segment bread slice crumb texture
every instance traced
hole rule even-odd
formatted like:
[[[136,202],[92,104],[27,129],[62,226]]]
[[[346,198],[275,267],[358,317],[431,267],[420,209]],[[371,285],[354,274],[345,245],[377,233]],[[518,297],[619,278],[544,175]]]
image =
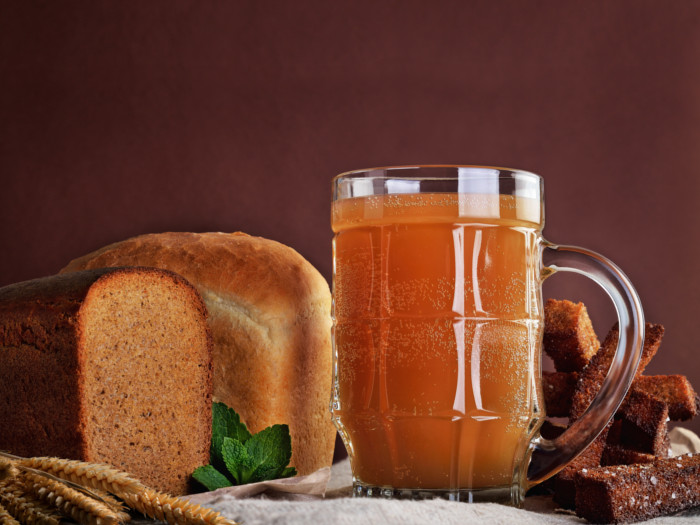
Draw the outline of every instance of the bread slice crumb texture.
[[[82,416],[86,424],[86,460],[109,463],[162,490],[175,494],[185,493],[192,470],[208,461],[208,440],[201,435],[210,433],[211,420],[211,342],[206,326],[206,314],[202,301],[190,285],[175,275],[153,270],[149,272],[113,272],[102,277],[92,286],[79,313],[83,330],[81,335],[84,402]]]

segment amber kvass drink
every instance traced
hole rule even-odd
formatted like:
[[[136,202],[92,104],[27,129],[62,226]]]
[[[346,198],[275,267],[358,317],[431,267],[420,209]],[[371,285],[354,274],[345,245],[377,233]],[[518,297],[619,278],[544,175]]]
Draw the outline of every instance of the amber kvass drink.
[[[333,179],[332,220],[333,233],[333,388],[330,411],[350,455],[354,495],[413,499],[438,496],[461,501],[487,501],[521,505],[528,488],[547,479],[577,456],[610,421],[633,379],[641,353],[645,323],[638,295],[623,272],[605,257],[579,247],[556,245],[543,239],[543,185],[541,177],[526,171],[478,166],[399,166],[343,173]],[[588,410],[557,439],[547,441],[538,432],[544,415],[541,403],[542,281],[558,271],[575,272],[591,278],[605,290],[615,306],[620,328],[616,354],[607,376]]]
[[[536,261],[539,256],[537,242],[541,221],[540,200],[508,195],[411,193],[350,198],[333,203],[332,224],[335,235],[334,317],[337,366],[337,401],[334,413],[350,446],[356,479],[368,486],[434,490],[501,487],[512,484],[514,465],[525,452],[537,415],[532,370],[539,363],[538,344],[542,322]]]

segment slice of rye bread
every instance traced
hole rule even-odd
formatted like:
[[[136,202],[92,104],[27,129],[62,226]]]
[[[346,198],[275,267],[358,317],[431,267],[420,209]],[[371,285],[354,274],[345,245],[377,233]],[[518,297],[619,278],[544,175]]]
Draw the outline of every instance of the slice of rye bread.
[[[627,523],[647,520],[661,515],[673,513],[700,505],[700,454],[688,455],[669,458],[657,459],[652,463],[601,467],[582,470],[576,477],[576,515],[594,523]]]
[[[580,375],[578,383],[572,399],[572,407],[569,415],[572,422],[579,418],[585,411],[600,389],[609,369],[616,351],[619,334],[617,324],[610,331],[600,348]],[[554,483],[555,487],[555,502],[565,508],[573,508],[575,504],[575,490],[574,479],[577,472],[584,468],[599,467],[612,421],[589,446],[557,475]],[[644,345],[636,375],[639,376],[658,350],[664,331],[663,326],[646,323]]]
[[[211,354],[212,343],[203,302],[194,288],[183,278],[171,272],[149,268],[112,268],[44,278],[0,288],[0,368],[3,378],[0,384],[0,421],[4,422],[0,438],[0,449],[22,456],[54,456],[109,464],[126,471],[156,489],[174,494],[186,493],[191,472],[209,460],[212,385]]]
[[[566,300],[549,299],[545,304],[544,310],[545,316],[543,339],[543,350],[552,358],[556,370],[562,372],[581,371],[600,347],[600,343],[594,331],[584,303],[576,303]]]

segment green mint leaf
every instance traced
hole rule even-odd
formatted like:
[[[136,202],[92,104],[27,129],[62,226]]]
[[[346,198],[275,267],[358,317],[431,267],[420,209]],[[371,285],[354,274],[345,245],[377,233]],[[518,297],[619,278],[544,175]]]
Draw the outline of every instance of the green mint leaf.
[[[225,465],[222,453],[223,442],[226,437],[239,440],[241,443],[245,443],[251,436],[245,424],[241,422],[238,414],[232,409],[220,402],[215,402],[212,407],[213,416],[212,431],[212,439],[210,452],[211,464],[221,470],[225,470]]]
[[[291,440],[288,425],[274,425],[264,429],[250,438],[245,444],[249,456],[255,466],[250,476],[250,482],[278,479],[284,471],[291,458]]]
[[[207,466],[198,467],[191,476],[209,490],[215,490],[220,488],[232,486],[232,483],[222,474],[211,465],[205,465]]]
[[[251,479],[251,475],[254,471],[256,466],[255,461],[251,458],[245,445],[236,439],[225,437],[223,443],[221,452],[225,466],[233,477],[238,485],[249,483]]]
[[[210,452],[211,464],[197,469],[193,474],[194,478],[210,490],[232,485],[234,482],[239,485],[255,482],[290,477],[297,474],[296,469],[287,466],[291,458],[291,439],[288,425],[274,425],[263,430],[253,436],[235,411],[222,403],[217,402],[213,404],[212,441]]]

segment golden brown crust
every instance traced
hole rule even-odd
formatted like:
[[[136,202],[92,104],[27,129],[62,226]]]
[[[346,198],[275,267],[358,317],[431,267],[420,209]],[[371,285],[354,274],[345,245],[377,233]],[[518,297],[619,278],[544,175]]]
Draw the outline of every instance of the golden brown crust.
[[[293,451],[292,462],[303,475],[331,464],[336,432],[331,422],[329,409],[332,363],[330,336],[330,292],[326,280],[297,251],[277,242],[240,233],[170,233],[144,235],[110,245],[71,262],[61,272],[108,266],[142,265],[166,268],[183,276],[197,287],[207,305],[214,341],[214,397],[237,410],[254,433],[276,422],[290,425]]]
[[[250,308],[251,312],[242,312],[257,317],[262,321],[273,321],[296,315],[304,315],[314,308],[313,300],[325,296],[329,286],[321,275],[300,255],[290,247],[274,241],[241,233],[224,233],[218,232],[204,233],[168,232],[157,234],[146,234],[107,246],[70,262],[60,273],[68,273],[79,270],[117,266],[152,266],[146,262],[161,263],[207,293],[216,295],[219,300],[235,300],[239,308]]]

